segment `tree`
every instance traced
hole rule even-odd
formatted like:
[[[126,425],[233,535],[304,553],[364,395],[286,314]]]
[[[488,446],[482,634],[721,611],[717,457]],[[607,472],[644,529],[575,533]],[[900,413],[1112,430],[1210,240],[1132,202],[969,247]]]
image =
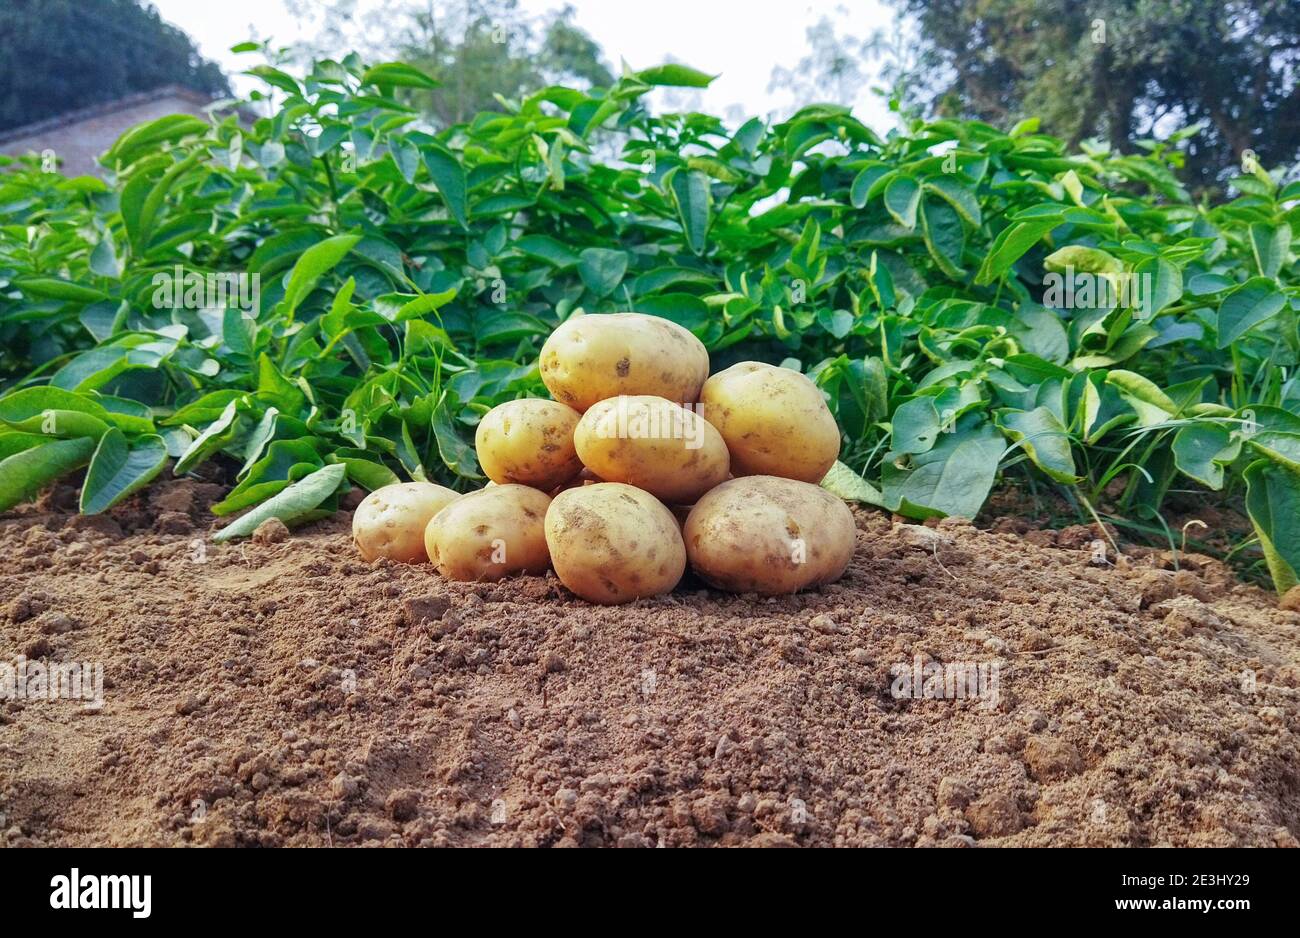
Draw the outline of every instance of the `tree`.
[[[918,65],[908,71],[913,98],[941,115],[976,117],[1004,127],[1023,117],[1041,116],[1044,130],[1067,138],[1072,144],[1091,136],[1100,136],[1122,151],[1132,151],[1140,139],[1167,134],[1177,127],[1200,124],[1203,129],[1187,143],[1186,181],[1199,188],[1209,188],[1241,162],[1244,151],[1253,151],[1265,167],[1292,162],[1300,149],[1300,6],[1293,0],[1091,0],[1086,4],[1071,0],[893,0],[904,11],[915,17],[924,41]]]
[[[810,52],[792,68],[774,67],[771,73],[768,90],[789,90],[798,105],[827,102],[851,106],[872,77],[867,66],[868,61],[879,57],[884,39],[879,30],[861,38],[851,35],[829,16],[824,16],[805,32]]]
[[[155,9],[133,0],[5,0],[0,5],[0,131],[167,84],[178,84],[212,95],[229,94],[229,86],[219,66],[200,57],[191,39],[182,31],[162,20]]]
[[[337,0],[322,18],[319,10],[300,3],[299,13],[330,24],[315,39],[303,44],[298,51],[304,61],[353,49],[372,59],[400,59],[418,67],[443,84],[435,91],[412,93],[412,99],[439,127],[457,123],[482,110],[501,110],[496,94],[511,98],[555,83],[587,88],[615,81],[593,39],[573,23],[574,9],[568,6],[547,16],[533,17],[520,10],[518,0],[465,0],[384,5],[382,9],[362,9],[356,0]]]

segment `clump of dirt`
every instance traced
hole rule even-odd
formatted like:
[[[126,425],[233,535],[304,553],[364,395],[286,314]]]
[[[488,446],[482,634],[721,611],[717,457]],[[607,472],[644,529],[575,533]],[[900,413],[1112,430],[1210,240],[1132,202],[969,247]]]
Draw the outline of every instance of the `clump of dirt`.
[[[103,707],[36,695],[0,702],[0,841],[13,845],[949,845],[1295,845],[1300,826],[1300,616],[1207,557],[1140,549],[1099,558],[1094,530],[983,531],[951,519],[929,528],[898,524],[879,512],[858,511],[858,553],[843,581],[815,592],[773,599],[717,593],[689,580],[672,595],[619,608],[598,608],[571,597],[551,575],[486,585],[444,583],[427,567],[361,562],[350,546],[348,516],[254,542],[212,545],[208,509],[222,487],[170,481],[99,518],[78,518],[65,489],[0,520],[0,665],[102,664]]]

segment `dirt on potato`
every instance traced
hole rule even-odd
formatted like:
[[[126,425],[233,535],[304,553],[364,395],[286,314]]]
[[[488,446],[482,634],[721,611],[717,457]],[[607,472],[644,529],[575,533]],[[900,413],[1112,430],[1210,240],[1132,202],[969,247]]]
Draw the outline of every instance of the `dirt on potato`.
[[[1296,845],[1300,827],[1300,617],[1212,560],[1132,548],[1101,563],[1086,528],[1006,534],[948,521],[931,528],[897,524],[879,511],[857,511],[858,549],[844,580],[810,593],[773,599],[726,595],[689,579],[669,596],[606,609],[572,598],[551,574],[488,585],[444,583],[427,567],[361,562],[350,544],[348,514],[292,532],[268,527],[252,542],[212,545],[209,506],[222,489],[181,480],[158,485],[103,517],[77,517],[68,488],[0,519],[0,666],[103,665],[103,707],[38,694],[0,702],[0,844],[19,845],[378,845],[673,846]],[[952,699],[961,682],[906,689],[904,678],[939,667],[983,676],[976,699]]]

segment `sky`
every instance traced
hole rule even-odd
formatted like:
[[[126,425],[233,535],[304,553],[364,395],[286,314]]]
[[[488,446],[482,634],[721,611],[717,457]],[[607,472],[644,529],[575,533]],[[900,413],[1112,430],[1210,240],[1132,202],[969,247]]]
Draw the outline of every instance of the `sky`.
[[[639,0],[568,0],[575,10],[575,23],[602,45],[606,61],[617,70],[622,59],[638,70],[672,59],[720,76],[702,96],[699,106],[712,113],[787,116],[794,102],[789,93],[767,91],[773,67],[792,69],[810,52],[805,31],[826,16],[856,37],[889,25],[896,14],[878,0]],[[163,18],[190,33],[204,56],[216,61],[232,75],[254,63],[249,57],[230,54],[229,47],[252,37],[273,39],[278,46],[315,35],[314,24],[300,22],[282,0],[151,0]],[[893,125],[883,101],[864,86],[852,103],[859,118],[882,132]],[[564,6],[556,0],[521,0],[521,6],[532,15]],[[237,80],[236,87],[242,91],[255,86],[249,79]]]

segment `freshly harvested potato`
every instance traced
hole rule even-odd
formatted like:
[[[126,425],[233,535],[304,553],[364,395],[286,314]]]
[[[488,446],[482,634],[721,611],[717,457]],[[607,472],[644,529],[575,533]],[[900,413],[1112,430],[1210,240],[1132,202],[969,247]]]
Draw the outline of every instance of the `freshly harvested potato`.
[[[731,470],[736,476],[772,475],[814,483],[820,482],[839,456],[841,433],[819,390],[809,378],[793,370],[757,362],[741,362],[712,376],[705,383],[701,392],[705,418],[717,428],[731,453]]]
[[[516,484],[502,484],[465,495],[436,514],[428,524],[424,534],[424,549],[439,574],[449,579],[461,581],[494,581],[516,573],[542,573],[550,566],[544,524],[551,500],[548,495],[532,487]]]
[[[461,497],[460,493],[436,484],[425,482],[411,482],[385,486],[370,493],[355,510],[353,521],[353,541],[364,560],[371,561],[381,557],[402,562],[424,562],[426,558],[423,537],[428,523],[442,508]]]
[[[784,478],[758,474],[725,482],[704,495],[690,512],[683,530],[691,568],[710,585],[729,591],[776,595],[833,582],[843,575],[854,553],[856,534],[854,519],[844,502],[820,486]]]
[[[728,477],[730,460],[727,448],[719,432],[696,412],[659,396],[643,395],[609,398],[590,407],[579,422],[573,438],[582,463],[604,480],[638,486],[668,504],[689,504]]]
[[[574,430],[581,415],[567,405],[545,399],[521,399],[504,403],[492,409],[481,419],[475,434],[476,452],[484,473],[497,484],[517,483],[545,490],[553,489],[575,477],[583,469],[574,449]]]
[[[554,398],[582,412],[599,401],[620,395],[655,395],[680,403],[698,402],[700,389],[708,375],[709,363],[706,348],[691,332],[667,319],[636,313],[581,315],[563,322],[544,343],[539,362],[541,378]]]
[[[601,604],[622,604],[637,598],[662,594],[674,588],[685,571],[686,553],[676,520],[666,507],[646,491],[624,484],[607,482],[569,489],[555,496],[545,517],[545,535],[554,568],[563,585],[580,597]]]

